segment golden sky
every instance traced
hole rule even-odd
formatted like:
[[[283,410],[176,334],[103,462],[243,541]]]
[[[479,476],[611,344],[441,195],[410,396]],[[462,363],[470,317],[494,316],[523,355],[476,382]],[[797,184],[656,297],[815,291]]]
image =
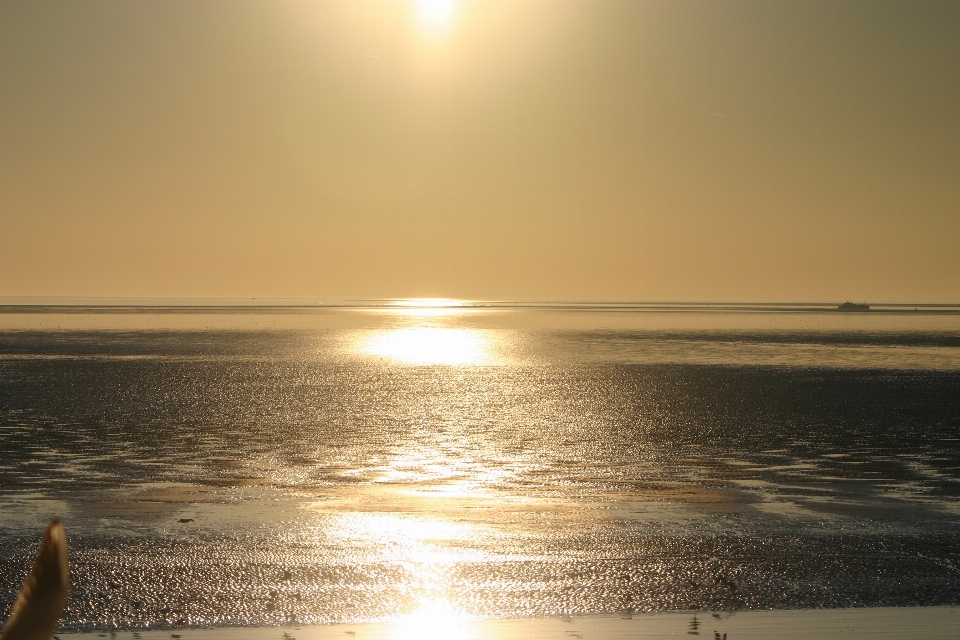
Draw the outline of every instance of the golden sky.
[[[531,0],[161,1],[2,1],[0,8],[0,296],[372,298],[426,296],[490,299],[789,300],[953,301],[960,293],[960,2]]]

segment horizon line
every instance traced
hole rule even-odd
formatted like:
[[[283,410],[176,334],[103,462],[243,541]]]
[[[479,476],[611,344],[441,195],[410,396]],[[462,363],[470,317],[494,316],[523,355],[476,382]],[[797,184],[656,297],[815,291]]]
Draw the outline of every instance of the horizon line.
[[[5,311],[36,309],[109,309],[113,308],[160,309],[310,309],[388,308],[397,306],[429,308],[496,309],[561,309],[582,310],[625,309],[648,310],[660,309],[727,308],[736,309],[763,308],[791,310],[818,310],[836,308],[841,304],[853,300],[810,300],[788,301],[728,300],[697,301],[691,300],[585,299],[497,300],[446,298],[354,298],[196,297],[52,296],[0,296],[0,307]],[[960,309],[960,302],[910,301],[881,301],[857,300],[857,304],[865,304],[871,308],[904,309],[911,307],[928,310],[939,309]]]

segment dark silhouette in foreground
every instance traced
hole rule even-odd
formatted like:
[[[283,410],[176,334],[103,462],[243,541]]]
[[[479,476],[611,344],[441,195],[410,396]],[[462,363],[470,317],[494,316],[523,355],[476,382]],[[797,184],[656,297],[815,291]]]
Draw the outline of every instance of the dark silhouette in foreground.
[[[67,553],[67,542],[64,528],[58,520],[53,520],[48,526],[32,571],[24,583],[13,606],[11,614],[0,636],[0,640],[49,640],[59,623],[61,613],[65,604],[69,580]]]

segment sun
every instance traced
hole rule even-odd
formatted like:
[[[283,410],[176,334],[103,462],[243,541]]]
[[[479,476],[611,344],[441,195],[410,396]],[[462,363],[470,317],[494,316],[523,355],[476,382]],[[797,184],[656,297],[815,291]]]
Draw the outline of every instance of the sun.
[[[455,0],[416,0],[417,11],[419,19],[422,25],[432,30],[438,30],[447,27],[452,21],[454,16]]]

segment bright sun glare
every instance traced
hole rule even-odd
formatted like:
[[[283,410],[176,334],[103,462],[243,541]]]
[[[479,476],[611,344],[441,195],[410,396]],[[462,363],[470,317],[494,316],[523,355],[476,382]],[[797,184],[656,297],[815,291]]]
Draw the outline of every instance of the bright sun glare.
[[[395,301],[393,304],[400,307],[461,307],[465,305],[465,302],[461,300],[445,298],[411,298]]]
[[[420,608],[413,613],[400,619],[395,626],[393,638],[397,640],[458,640],[467,638],[468,634],[463,626],[470,618],[452,609],[445,602],[427,601],[421,603]]]
[[[401,314],[407,316],[427,317],[457,315],[463,313],[467,305],[466,301],[453,299],[439,298],[414,298],[395,301],[387,310],[391,313]]]
[[[455,0],[417,0],[417,9],[420,21],[425,26],[432,29],[439,29],[448,26],[451,22],[453,18],[455,5]]]
[[[488,340],[483,332],[477,330],[429,327],[417,327],[380,331],[375,333],[367,342],[363,350],[369,354],[388,358],[405,364],[426,365],[480,365],[489,363],[492,359],[488,346]]]

